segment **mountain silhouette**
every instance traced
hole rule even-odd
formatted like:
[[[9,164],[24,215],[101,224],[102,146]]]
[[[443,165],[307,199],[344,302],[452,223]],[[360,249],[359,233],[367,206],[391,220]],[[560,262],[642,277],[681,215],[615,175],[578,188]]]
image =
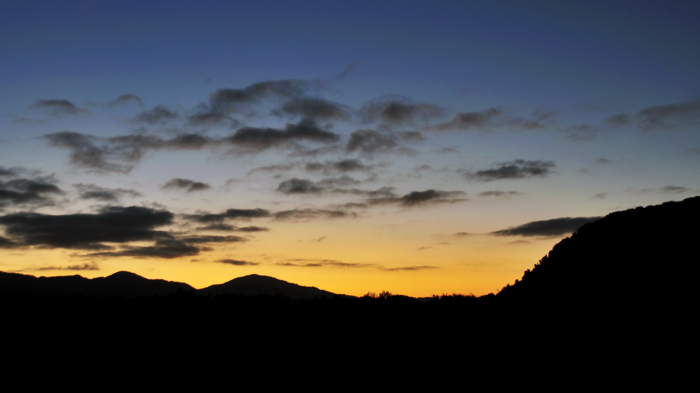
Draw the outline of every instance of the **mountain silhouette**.
[[[313,287],[308,287],[295,284],[267,276],[253,274],[234,279],[222,284],[217,284],[198,290],[198,294],[209,295],[241,295],[245,296],[266,295],[287,297],[293,300],[311,299],[327,297],[332,299],[336,294]]]
[[[496,295],[500,298],[529,303],[535,302],[566,307],[588,305],[599,307],[605,303],[609,309],[629,310],[632,306],[648,310],[652,307],[664,307],[690,301],[696,297],[694,290],[697,277],[697,242],[700,237],[700,228],[697,223],[700,218],[700,197],[692,197],[679,202],[667,202],[660,205],[641,207],[612,213],[597,221],[583,225],[571,236],[560,242],[530,270],[526,271],[521,279],[505,287]]]
[[[130,272],[120,271],[109,276],[90,279],[78,275],[50,277],[37,277],[15,273],[0,272],[0,290],[22,294],[49,296],[70,296],[113,297],[164,296],[176,293],[179,291],[194,292],[194,288],[185,283],[175,282],[158,279],[148,279]]]

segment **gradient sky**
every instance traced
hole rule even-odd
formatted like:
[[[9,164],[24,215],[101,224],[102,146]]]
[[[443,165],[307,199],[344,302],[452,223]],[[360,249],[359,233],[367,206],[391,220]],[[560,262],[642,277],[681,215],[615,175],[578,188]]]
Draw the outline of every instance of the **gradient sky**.
[[[700,4],[696,1],[253,1],[7,1],[0,5],[0,270],[27,274],[105,276],[124,269],[148,277],[185,282],[199,288],[256,273],[352,296],[385,290],[415,297],[451,293],[486,294],[511,283],[581,224],[614,211],[700,195]]]

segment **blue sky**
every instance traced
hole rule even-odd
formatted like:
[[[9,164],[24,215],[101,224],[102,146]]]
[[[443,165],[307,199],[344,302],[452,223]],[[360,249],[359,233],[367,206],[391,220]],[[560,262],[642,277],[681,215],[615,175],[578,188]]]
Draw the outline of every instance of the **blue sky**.
[[[5,255],[0,270],[49,275],[72,274],[100,276],[123,270],[205,286],[254,272],[355,295],[384,289],[416,296],[447,292],[489,293],[518,278],[576,225],[612,211],[690,197],[700,193],[700,74],[700,5],[691,1],[522,2],[328,1],[235,3],[214,1],[137,2],[133,1],[7,1],[0,5],[0,250]],[[77,235],[80,226],[93,228],[94,240],[71,242],[34,220],[38,216]],[[90,227],[111,214],[127,221],[142,237],[117,236],[115,227]]]

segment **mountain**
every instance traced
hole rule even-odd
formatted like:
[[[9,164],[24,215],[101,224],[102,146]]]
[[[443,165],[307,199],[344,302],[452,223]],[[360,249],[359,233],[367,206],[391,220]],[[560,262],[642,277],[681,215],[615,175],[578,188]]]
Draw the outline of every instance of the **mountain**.
[[[586,304],[600,307],[604,304],[607,309],[622,311],[634,308],[668,308],[674,305],[686,304],[697,297],[695,291],[699,261],[697,245],[700,238],[700,197],[692,197],[679,202],[667,202],[660,205],[641,207],[612,213],[597,221],[583,225],[571,236],[560,242],[530,270],[526,271],[521,279],[503,288],[496,296],[502,299],[510,299],[525,303],[545,303],[558,306],[562,309]]]
[[[78,275],[68,276],[46,277],[37,277],[15,273],[0,272],[0,291],[45,296],[64,295],[68,296],[77,295],[95,297],[134,297],[163,296],[173,294],[179,291],[194,292],[194,288],[185,283],[175,282],[158,279],[148,279],[130,272],[121,271],[106,277],[101,277],[90,279]]]
[[[251,296],[258,295],[284,296],[294,300],[319,298],[326,297],[331,298],[337,295],[336,294],[313,287],[307,287],[291,283],[271,277],[253,274],[247,276],[236,278],[225,283],[214,285],[198,290],[198,293],[205,295],[226,295],[224,294]]]

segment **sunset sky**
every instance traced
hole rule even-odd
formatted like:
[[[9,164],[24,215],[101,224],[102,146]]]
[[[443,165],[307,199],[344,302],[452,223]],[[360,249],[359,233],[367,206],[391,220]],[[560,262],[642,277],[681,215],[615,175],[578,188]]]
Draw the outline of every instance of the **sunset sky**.
[[[8,0],[0,3],[0,271],[49,276],[77,274],[95,278],[126,269],[145,277],[185,282],[199,289],[250,274],[261,274],[338,293],[357,295],[385,290],[411,296],[456,293],[483,295],[510,284],[578,226],[614,211],[700,195],[700,2],[695,1],[182,1],[56,1]]]

